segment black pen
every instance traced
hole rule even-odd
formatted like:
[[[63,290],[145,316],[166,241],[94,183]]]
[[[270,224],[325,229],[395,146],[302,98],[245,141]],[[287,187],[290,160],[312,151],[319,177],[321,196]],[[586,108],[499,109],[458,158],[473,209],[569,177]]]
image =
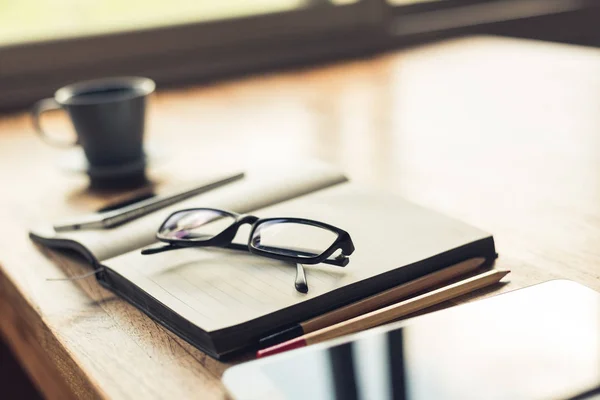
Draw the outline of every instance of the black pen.
[[[67,221],[60,224],[54,225],[54,231],[59,232],[88,229],[108,229],[133,220],[150,213],[191,197],[211,190],[240,179],[244,177],[244,172],[234,174],[215,179],[201,185],[172,195],[156,196],[147,199],[121,208],[116,210],[98,213],[72,221]]]

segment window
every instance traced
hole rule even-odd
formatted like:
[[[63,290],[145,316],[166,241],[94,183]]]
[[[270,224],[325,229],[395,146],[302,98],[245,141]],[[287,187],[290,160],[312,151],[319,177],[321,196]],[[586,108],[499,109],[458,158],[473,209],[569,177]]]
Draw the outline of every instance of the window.
[[[552,13],[566,13],[597,4],[594,0],[220,0],[0,0],[0,108],[27,106],[37,99],[50,95],[56,88],[73,81],[111,75],[142,75],[151,77],[161,85],[222,78],[230,75],[346,57],[354,57],[424,40],[429,40],[453,34],[488,32],[501,34],[522,29],[523,25],[497,25],[497,22],[515,21]]]
[[[0,2],[0,45],[102,34],[183,24],[197,23],[294,10],[306,6],[308,2],[304,0],[228,0],[224,1],[202,0],[193,1],[187,0],[129,0],[125,1],[117,0],[15,0]]]

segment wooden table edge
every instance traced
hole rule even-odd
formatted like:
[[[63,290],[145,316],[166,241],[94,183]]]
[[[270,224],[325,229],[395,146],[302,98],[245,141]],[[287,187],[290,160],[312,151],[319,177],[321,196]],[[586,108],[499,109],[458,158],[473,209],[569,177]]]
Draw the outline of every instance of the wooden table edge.
[[[18,288],[5,273],[0,264],[0,313],[3,317],[0,321],[0,332],[14,354],[41,392],[50,398],[70,399],[85,398],[105,398],[103,391],[86,375],[82,371],[77,362],[63,345],[33,306],[20,292]]]

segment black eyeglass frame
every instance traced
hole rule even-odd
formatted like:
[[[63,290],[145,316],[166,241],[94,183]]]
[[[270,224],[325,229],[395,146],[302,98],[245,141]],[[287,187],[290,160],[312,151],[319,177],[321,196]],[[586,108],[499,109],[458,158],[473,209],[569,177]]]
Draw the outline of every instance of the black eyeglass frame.
[[[224,210],[212,208],[191,208],[177,211],[168,216],[159,228],[156,236],[159,241],[167,243],[169,245],[161,248],[151,248],[142,250],[142,254],[154,254],[159,252],[191,247],[207,247],[211,246],[249,251],[251,253],[278,260],[309,265],[323,263],[343,267],[349,263],[349,256],[354,252],[355,248],[348,232],[329,224],[309,219],[288,217],[260,218],[252,215],[240,214]],[[255,232],[261,224],[270,222],[295,223],[313,226],[325,229],[337,234],[337,238],[326,250],[317,256],[307,257],[289,256],[259,249],[253,246],[251,242]],[[234,222],[221,232],[208,239],[195,238],[189,239],[173,239],[160,234],[166,224],[174,215],[186,212],[202,211],[204,210],[216,212],[234,218]],[[240,227],[245,224],[251,224],[252,226],[247,245],[232,243]],[[341,250],[341,254],[334,258],[330,258],[337,250]]]

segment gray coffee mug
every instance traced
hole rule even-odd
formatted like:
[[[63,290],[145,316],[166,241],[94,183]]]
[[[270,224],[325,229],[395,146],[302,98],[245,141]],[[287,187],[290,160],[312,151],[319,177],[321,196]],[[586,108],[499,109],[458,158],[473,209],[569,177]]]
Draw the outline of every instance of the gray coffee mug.
[[[116,77],[80,82],[66,86],[56,91],[54,97],[37,101],[32,110],[33,123],[38,133],[50,144],[61,146],[81,145],[91,167],[112,167],[139,162],[144,159],[143,138],[145,126],[145,114],[147,98],[155,89],[155,84],[151,79],[140,77]],[[77,139],[70,142],[58,140],[47,134],[40,125],[40,116],[43,112],[56,109],[63,109],[67,111],[76,131]]]

